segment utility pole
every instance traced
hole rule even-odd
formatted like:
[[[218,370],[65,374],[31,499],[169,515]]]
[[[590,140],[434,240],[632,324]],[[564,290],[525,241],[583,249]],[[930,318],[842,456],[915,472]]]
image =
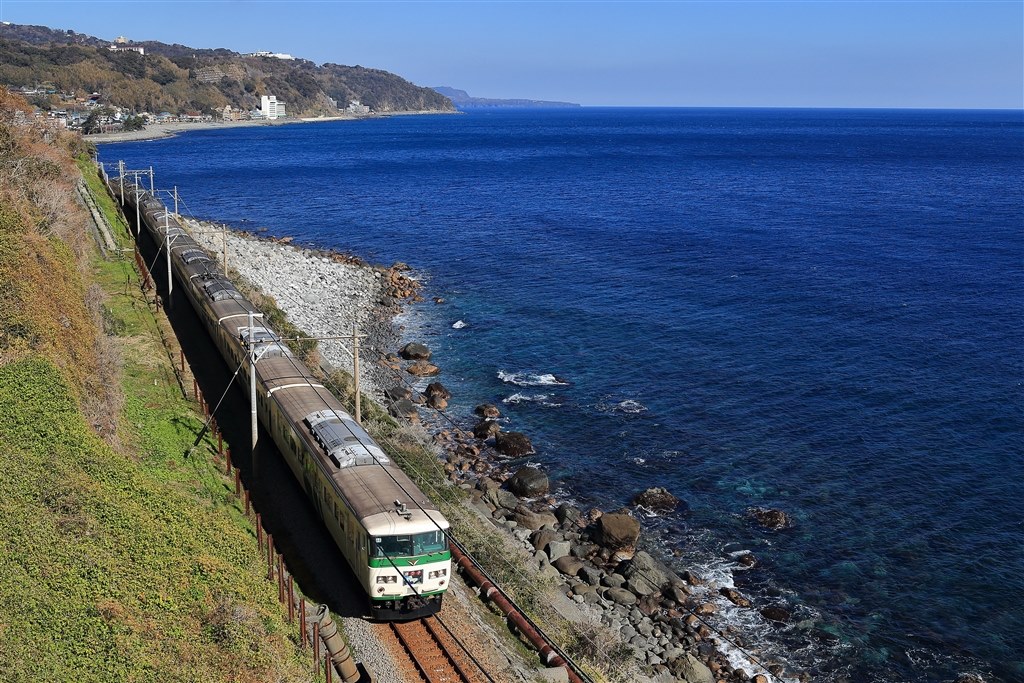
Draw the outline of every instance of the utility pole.
[[[119,175],[120,197],[121,203],[123,207],[124,201],[124,161],[119,159]]]
[[[253,458],[255,464],[255,453],[258,440],[258,421],[256,397],[256,368],[254,320],[257,316],[263,318],[263,314],[255,314],[251,309],[248,313],[248,348],[250,364],[249,389],[251,408],[251,438]]]
[[[135,225],[137,238],[141,234],[140,209],[141,192],[138,181],[138,174],[135,177],[135,182],[136,214],[136,221]]]
[[[169,215],[165,206],[164,220],[166,256],[168,301],[166,305],[170,306],[173,286],[173,281],[171,267],[171,244],[169,232]]]
[[[227,226],[223,224],[222,229],[222,245],[223,257],[224,271],[225,277],[228,273],[228,264],[227,241]]]
[[[354,370],[353,374],[354,380],[355,406],[355,420],[357,424],[361,424],[361,400],[360,377],[359,350],[359,338],[357,326],[353,322],[353,358]]]

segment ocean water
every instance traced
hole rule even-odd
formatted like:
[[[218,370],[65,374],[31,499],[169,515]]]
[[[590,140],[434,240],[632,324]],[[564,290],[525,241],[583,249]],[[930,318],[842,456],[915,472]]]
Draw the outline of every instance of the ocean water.
[[[679,513],[647,520],[648,538],[660,551],[752,596],[757,606],[779,605],[793,613],[788,625],[771,625],[752,610],[724,610],[716,619],[744,624],[744,648],[763,660],[786,659],[820,681],[947,681],[968,670],[1002,681],[1024,681],[1024,122],[1021,112],[587,109],[576,111],[489,112],[189,133],[173,139],[101,146],[101,160],[155,168],[158,188],[177,186],[188,210],[200,217],[357,253],[373,260],[410,262],[444,304],[423,303],[402,318],[408,333],[432,346],[461,415],[484,400],[500,404],[510,429],[525,431],[561,491],[581,504],[615,508],[648,486],[664,485],[687,503]],[[745,511],[753,505],[780,508],[793,518],[793,527],[772,533],[751,523]],[[738,550],[752,551],[760,564],[747,571],[733,561]]]

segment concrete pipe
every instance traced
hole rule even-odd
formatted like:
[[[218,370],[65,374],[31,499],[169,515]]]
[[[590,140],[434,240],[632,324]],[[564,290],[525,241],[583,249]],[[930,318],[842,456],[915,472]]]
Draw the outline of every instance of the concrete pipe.
[[[326,647],[333,666],[344,683],[354,683],[363,677],[352,656],[348,647],[332,619],[329,610],[326,605],[319,605],[316,616],[319,623],[319,634]]]

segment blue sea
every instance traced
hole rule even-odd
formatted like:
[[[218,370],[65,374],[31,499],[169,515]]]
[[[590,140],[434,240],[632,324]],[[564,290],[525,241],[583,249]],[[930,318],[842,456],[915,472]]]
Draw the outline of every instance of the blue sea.
[[[646,520],[648,542],[665,556],[751,596],[757,607],[781,606],[793,614],[787,625],[772,625],[752,610],[725,610],[716,619],[743,625],[743,648],[762,661],[787,661],[817,681],[937,682],[975,671],[994,681],[1024,681],[1024,119],[1021,112],[825,110],[586,109],[492,112],[191,132],[172,139],[101,146],[101,161],[155,168],[158,188],[177,186],[188,212],[243,228],[348,251],[378,262],[408,261],[425,281],[430,299],[402,317],[408,335],[431,345],[462,421],[480,401],[499,404],[509,429],[526,432],[562,494],[585,506],[620,507],[648,486],[665,486],[687,503],[678,513]],[[794,520],[788,529],[770,532],[752,523],[745,512],[755,506],[779,508]],[[734,562],[739,551],[751,551],[760,562],[750,570]]]

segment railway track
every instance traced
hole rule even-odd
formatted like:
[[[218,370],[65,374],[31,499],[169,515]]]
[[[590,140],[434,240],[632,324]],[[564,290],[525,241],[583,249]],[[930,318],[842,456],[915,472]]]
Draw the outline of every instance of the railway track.
[[[479,683],[492,680],[468,655],[458,641],[446,631],[440,621],[433,617],[401,623],[391,622],[390,627],[422,678],[427,683]]]

